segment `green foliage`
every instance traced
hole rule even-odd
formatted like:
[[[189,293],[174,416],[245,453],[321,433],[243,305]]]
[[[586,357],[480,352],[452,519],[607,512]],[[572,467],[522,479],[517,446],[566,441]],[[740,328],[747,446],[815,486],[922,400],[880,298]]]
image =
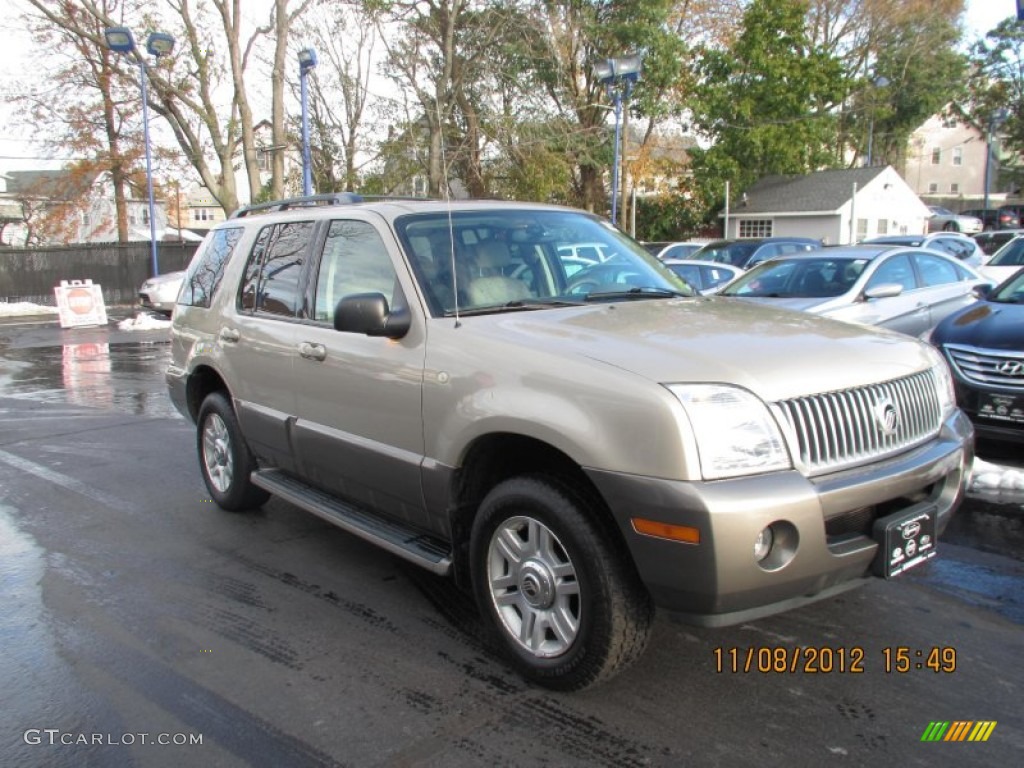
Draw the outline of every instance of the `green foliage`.
[[[1024,153],[1024,27],[1013,18],[1008,18],[987,34],[986,38],[977,44],[972,55],[974,74],[970,81],[972,111],[979,126],[986,127],[994,117],[1005,117],[1000,130],[1005,150],[1009,150],[1018,155]]]
[[[771,174],[800,174],[832,165],[834,154],[830,149],[836,130],[835,106],[841,102],[847,81],[839,61],[811,45],[805,32],[806,3],[799,0],[753,0],[746,10],[738,39],[727,49],[703,48],[697,68],[698,78],[694,113],[696,126],[713,140],[709,149],[692,153],[692,168],[701,179],[701,197],[708,201],[729,179],[736,194],[758,178]]]

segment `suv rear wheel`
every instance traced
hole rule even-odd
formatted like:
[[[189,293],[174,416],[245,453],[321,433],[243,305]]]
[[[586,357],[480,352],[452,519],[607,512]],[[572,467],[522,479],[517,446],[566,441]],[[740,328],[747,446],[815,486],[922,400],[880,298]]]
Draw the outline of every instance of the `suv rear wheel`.
[[[496,486],[484,499],[475,522],[471,542],[471,564],[474,589],[481,612],[488,616],[517,669],[528,679],[554,689],[575,691],[610,677],[640,657],[646,645],[653,616],[652,602],[630,563],[615,549],[604,530],[584,513],[585,503],[568,487],[548,478],[526,476],[508,480]]]
[[[200,408],[197,420],[197,447],[204,481],[214,501],[222,508],[231,511],[236,511],[258,507],[268,500],[270,494],[251,483],[250,475],[257,467],[256,462],[242,436],[235,414],[228,398],[221,392],[213,392],[205,398]]]

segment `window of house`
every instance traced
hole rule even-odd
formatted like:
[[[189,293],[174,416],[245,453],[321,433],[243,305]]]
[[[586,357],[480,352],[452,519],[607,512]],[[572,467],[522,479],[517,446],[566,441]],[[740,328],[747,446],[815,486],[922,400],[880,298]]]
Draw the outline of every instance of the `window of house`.
[[[857,221],[857,227],[856,227],[858,239],[862,239],[867,237],[868,231],[868,219],[864,218],[858,218]]]
[[[931,150],[931,164],[935,165],[939,165],[941,162],[941,149],[936,147]]]
[[[928,194],[938,194],[938,184],[934,182],[928,184]]]
[[[955,182],[950,184],[950,194],[958,194],[960,191],[960,184]]]
[[[888,228],[889,222],[885,219],[880,219],[877,223],[877,234],[884,235],[888,234]]]
[[[963,147],[954,147],[952,151],[952,164],[955,166],[963,166]]]
[[[773,221],[770,219],[761,220],[743,219],[738,222],[738,238],[754,238],[771,237],[773,234]]]

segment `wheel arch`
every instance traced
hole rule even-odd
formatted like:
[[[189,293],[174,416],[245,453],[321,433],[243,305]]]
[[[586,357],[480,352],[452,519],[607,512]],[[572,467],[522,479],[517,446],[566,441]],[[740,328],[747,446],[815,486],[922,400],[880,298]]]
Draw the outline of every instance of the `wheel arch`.
[[[526,475],[542,476],[573,493],[591,514],[591,518],[602,530],[615,550],[635,569],[627,544],[610,510],[597,488],[584,471],[572,458],[554,446],[532,437],[511,433],[493,433],[476,438],[467,448],[451,482],[451,528],[456,578],[461,585],[469,586],[469,542],[474,521],[480,504],[491,489],[505,480]]]
[[[213,392],[224,391],[230,401],[231,399],[230,391],[225,381],[215,369],[206,365],[196,366],[189,376],[186,388],[186,405],[191,418],[195,422],[198,416],[199,410],[206,397]]]

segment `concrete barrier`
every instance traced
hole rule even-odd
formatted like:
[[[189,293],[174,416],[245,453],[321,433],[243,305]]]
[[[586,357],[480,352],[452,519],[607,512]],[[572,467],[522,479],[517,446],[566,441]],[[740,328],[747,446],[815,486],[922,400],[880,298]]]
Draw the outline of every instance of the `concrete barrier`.
[[[39,248],[0,248],[0,301],[23,301],[46,305],[55,305],[54,287],[59,285],[61,280],[90,280],[101,286],[105,303],[109,305],[130,305],[136,303],[139,285],[151,274],[151,248],[148,242],[123,244],[111,243]],[[161,242],[158,247],[158,264],[161,274],[186,268],[197,247],[197,243]]]

